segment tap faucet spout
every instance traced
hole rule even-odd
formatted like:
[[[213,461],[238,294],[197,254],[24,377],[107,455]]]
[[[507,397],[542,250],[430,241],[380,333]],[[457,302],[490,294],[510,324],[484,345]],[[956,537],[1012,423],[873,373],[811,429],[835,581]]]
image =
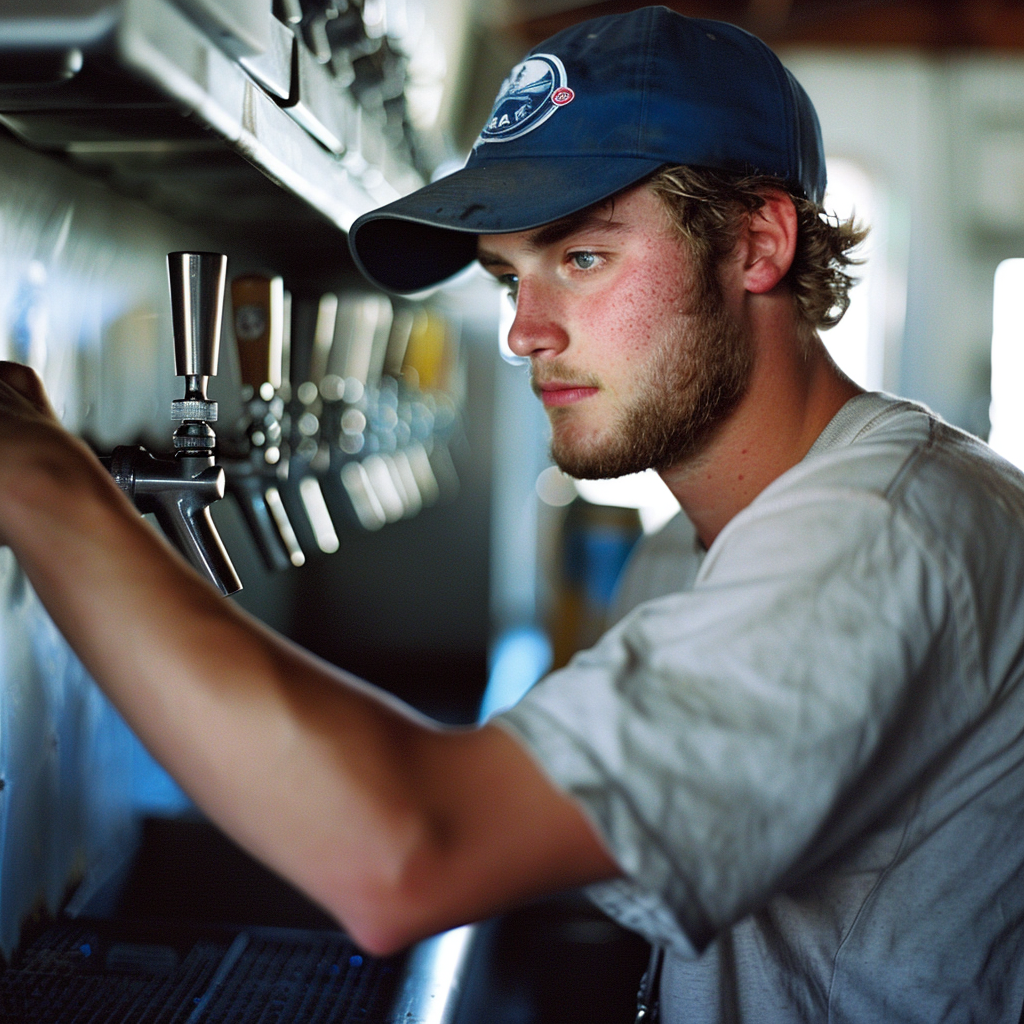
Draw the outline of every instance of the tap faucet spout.
[[[241,590],[241,584],[212,519],[209,506],[225,495],[225,478],[223,469],[215,464],[212,456],[190,456],[167,459],[156,458],[143,447],[121,446],[114,450],[110,462],[110,471],[119,487],[132,499],[140,512],[153,514],[161,528],[197,570],[208,577],[225,596]]]

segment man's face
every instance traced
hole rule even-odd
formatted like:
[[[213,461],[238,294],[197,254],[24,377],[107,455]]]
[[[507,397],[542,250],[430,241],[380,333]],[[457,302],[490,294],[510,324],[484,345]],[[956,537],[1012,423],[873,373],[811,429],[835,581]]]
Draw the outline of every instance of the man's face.
[[[700,456],[715,432],[745,392],[752,368],[751,346],[735,314],[728,310],[717,285],[703,282],[659,199],[643,185],[617,196],[614,201],[538,229],[514,234],[482,236],[479,245],[480,264],[512,290],[517,311],[508,339],[512,351],[531,360],[533,386],[548,412],[552,429],[551,456],[564,471],[577,478],[613,477],[650,468],[662,471]]]

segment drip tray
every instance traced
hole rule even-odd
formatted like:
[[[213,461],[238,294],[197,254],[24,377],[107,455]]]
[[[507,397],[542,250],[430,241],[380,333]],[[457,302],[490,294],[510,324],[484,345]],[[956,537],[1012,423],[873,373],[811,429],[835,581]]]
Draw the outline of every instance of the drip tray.
[[[0,1019],[7,1024],[219,1024],[302,1022],[306,1024],[369,1024],[384,1021],[403,970],[405,957],[376,958],[365,955],[341,933],[284,928],[252,927],[243,930],[213,927],[83,920],[55,924],[18,952],[11,965],[0,976]]]

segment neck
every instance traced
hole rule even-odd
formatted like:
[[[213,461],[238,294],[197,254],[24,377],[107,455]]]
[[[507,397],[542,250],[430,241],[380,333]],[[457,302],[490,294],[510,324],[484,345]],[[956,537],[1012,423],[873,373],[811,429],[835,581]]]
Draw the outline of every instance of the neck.
[[[702,543],[708,548],[727,523],[773,481],[802,460],[827,424],[848,400],[863,390],[843,375],[831,360],[819,339],[814,338],[806,356],[791,329],[762,334],[755,348],[755,361],[749,387],[741,402],[716,433],[706,451],[697,458],[669,468],[660,474],[698,531]]]

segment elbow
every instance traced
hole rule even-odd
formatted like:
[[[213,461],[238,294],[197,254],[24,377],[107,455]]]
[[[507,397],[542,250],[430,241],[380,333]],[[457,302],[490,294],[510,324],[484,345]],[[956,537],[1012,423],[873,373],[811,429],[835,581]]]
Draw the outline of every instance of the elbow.
[[[394,844],[386,855],[376,857],[364,864],[364,871],[357,880],[349,876],[347,883],[335,888],[324,902],[326,909],[337,918],[354,942],[372,956],[386,956],[402,951],[414,943],[454,925],[459,895],[445,869],[447,862],[431,829],[416,829],[417,841]]]
[[[399,894],[377,890],[359,901],[347,901],[344,907],[328,908],[339,921],[350,938],[366,953],[379,957],[388,956],[402,951],[416,942],[444,929],[445,925],[438,919],[435,923],[420,902],[405,899]]]
[[[413,933],[402,927],[374,920],[366,922],[346,923],[345,930],[354,943],[365,952],[376,957],[387,957],[401,952],[420,939],[427,936]]]

